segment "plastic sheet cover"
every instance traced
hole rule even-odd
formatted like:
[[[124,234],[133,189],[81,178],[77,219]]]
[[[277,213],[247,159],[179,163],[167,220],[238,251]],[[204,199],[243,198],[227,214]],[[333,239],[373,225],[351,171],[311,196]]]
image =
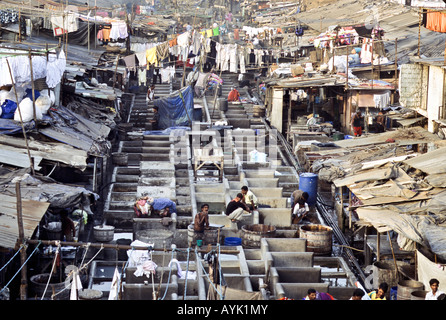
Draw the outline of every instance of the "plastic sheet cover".
[[[153,104],[158,107],[160,116],[159,127],[161,130],[166,129],[171,127],[186,126],[190,126],[193,118],[194,101],[193,100],[193,89],[189,86],[174,92],[168,96],[163,98],[155,99]]]

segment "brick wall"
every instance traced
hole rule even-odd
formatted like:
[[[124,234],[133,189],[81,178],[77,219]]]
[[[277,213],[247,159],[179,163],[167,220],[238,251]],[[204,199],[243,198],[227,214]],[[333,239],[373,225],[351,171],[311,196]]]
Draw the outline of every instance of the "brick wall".
[[[422,83],[423,76],[422,78],[423,69],[422,65],[418,64],[402,64],[400,70],[400,82],[399,86],[400,94],[400,103],[404,106],[410,108],[420,108],[422,104],[422,96],[423,88]]]

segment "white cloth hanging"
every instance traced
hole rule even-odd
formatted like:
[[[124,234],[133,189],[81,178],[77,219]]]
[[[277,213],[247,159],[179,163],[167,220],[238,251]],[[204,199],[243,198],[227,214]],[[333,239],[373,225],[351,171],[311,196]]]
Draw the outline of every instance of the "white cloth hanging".
[[[115,269],[111,285],[109,295],[108,300],[117,300],[119,291],[120,279],[121,277],[117,267],[115,267]]]
[[[171,267],[171,264],[176,264],[177,268],[177,273],[179,278],[184,279],[188,278],[186,279],[196,280],[197,275],[196,272],[188,271],[187,273],[182,271],[181,265],[180,265],[178,260],[177,259],[173,259],[169,262],[168,267]]]
[[[65,54],[63,50],[61,50],[58,56],[57,54],[48,54],[48,60],[46,68],[46,82],[49,88],[54,88],[60,83],[66,68],[66,58]],[[34,60],[33,62],[33,69],[34,67]]]
[[[233,73],[237,73],[238,60],[237,59],[237,44],[233,44],[235,45],[229,45],[228,47],[229,61],[229,71]]]
[[[245,59],[245,55],[244,52],[239,52],[239,57],[240,73],[244,74],[245,73],[246,73]]]

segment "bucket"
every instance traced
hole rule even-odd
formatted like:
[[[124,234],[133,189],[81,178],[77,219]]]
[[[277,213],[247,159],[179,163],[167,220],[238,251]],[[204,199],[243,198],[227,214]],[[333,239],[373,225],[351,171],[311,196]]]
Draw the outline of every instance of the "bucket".
[[[275,226],[259,224],[255,224],[253,225],[243,225],[241,229],[242,229],[242,243],[245,248],[260,248],[261,238],[270,238],[275,236],[276,232],[276,228]]]
[[[112,153],[112,160],[113,164],[118,165],[122,165],[126,166],[128,162],[128,153],[117,152],[113,152],[115,153]]]
[[[30,279],[30,292],[31,290],[30,296],[35,296],[40,299],[45,292],[44,298],[51,299],[54,291],[54,300],[68,300],[70,295],[70,290],[71,284],[67,281],[59,282],[59,277],[52,275],[50,280],[50,275],[51,274],[47,273],[34,275]],[[49,278],[50,281],[47,288],[47,285]]]
[[[79,290],[78,293],[79,300],[100,300],[103,296],[103,292],[98,290],[90,289],[81,289],[83,290]]]
[[[299,237],[306,239],[306,252],[312,252],[316,255],[320,256],[331,255],[332,249],[332,228],[326,226],[313,224],[299,226],[300,228]]]
[[[397,300],[411,300],[411,293],[415,291],[421,291],[425,288],[424,287],[423,283],[413,280],[403,280],[399,282],[398,283],[397,296]]]
[[[318,175],[314,173],[307,172],[305,173],[301,173],[299,176],[299,190],[301,190],[308,193],[309,195],[307,202],[309,206],[313,206],[315,205],[317,200],[318,182]]]
[[[372,264],[373,279],[373,287],[378,287],[380,283],[386,282],[390,288],[398,285],[398,279],[394,276],[396,275],[395,270],[395,265],[393,262],[391,263],[384,261],[377,261]]]
[[[204,233],[203,244],[217,244],[218,240],[218,228],[214,227],[210,227],[208,230],[204,230]]]
[[[218,98],[218,106],[220,111],[224,111],[224,112],[228,110],[228,102],[226,98]]]
[[[242,244],[242,239],[237,237],[226,237],[224,241],[224,245],[231,246],[237,246]]]
[[[114,231],[115,227],[113,226],[104,225],[94,226],[94,237],[97,241],[102,242],[108,242],[113,240],[114,235]]]
[[[422,290],[419,290],[411,292],[411,300],[425,300],[426,295],[428,292],[429,291]]]
[[[153,243],[153,247],[159,249],[163,249],[164,247],[168,248],[171,246],[173,237],[173,232],[172,232],[168,230],[152,229],[150,230],[141,230],[136,232],[136,240],[139,240],[146,243]]]

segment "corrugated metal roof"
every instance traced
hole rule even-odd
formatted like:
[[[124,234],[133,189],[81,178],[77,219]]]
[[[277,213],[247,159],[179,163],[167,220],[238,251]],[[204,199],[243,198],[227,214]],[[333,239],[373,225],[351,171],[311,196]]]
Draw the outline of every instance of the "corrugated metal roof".
[[[0,247],[9,248],[14,248],[19,237],[17,211],[17,199],[14,197],[2,194],[0,197]],[[22,212],[24,235],[26,239],[30,239],[32,236],[42,217],[49,207],[50,203],[31,200],[26,199],[22,199]]]

